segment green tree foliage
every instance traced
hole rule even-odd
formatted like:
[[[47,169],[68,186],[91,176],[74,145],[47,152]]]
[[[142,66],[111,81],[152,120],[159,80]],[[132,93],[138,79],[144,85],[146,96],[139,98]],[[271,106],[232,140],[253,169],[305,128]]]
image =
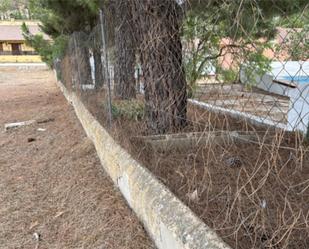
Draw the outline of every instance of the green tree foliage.
[[[3,13],[8,12],[6,11],[11,10],[12,6],[12,1],[10,0],[1,0],[0,5],[0,12]]]
[[[299,61],[303,61],[308,60],[309,56],[309,23],[300,30],[296,31],[295,30],[287,40],[288,44],[288,52],[291,57],[292,60]]]
[[[294,12],[294,13],[287,17],[285,16],[278,16],[275,19],[276,24],[281,27],[295,29],[299,28],[303,28],[308,25],[309,19],[309,3],[307,3],[307,4],[304,8],[300,8],[303,6],[299,6],[298,9],[299,10]]]
[[[186,47],[185,54],[185,64],[189,93],[192,94],[196,81],[200,78],[207,75],[209,68],[214,67],[220,79],[225,82],[231,82],[237,80],[239,71],[242,65],[246,65],[246,70],[249,75],[260,74],[266,72],[269,68],[270,61],[263,54],[264,49],[271,47],[271,41],[276,33],[276,29],[279,25],[279,21],[285,20],[291,17],[291,19],[302,16],[302,11],[306,9],[307,1],[302,0],[288,1],[282,0],[278,1],[270,0],[253,1],[249,0],[237,0],[233,1],[221,0],[208,0],[210,1],[188,0],[188,9],[183,29],[183,39]],[[232,64],[230,68],[222,68],[221,64],[227,54],[231,55],[233,59]],[[228,37],[228,43],[221,42]],[[304,51],[305,47],[301,47],[301,51]],[[298,39],[294,39],[296,44]],[[306,20],[301,17],[300,20]]]
[[[302,10],[287,17],[285,16],[279,16],[274,19],[275,24],[280,27],[287,28],[289,31],[285,42],[285,46],[291,60],[299,61],[303,61],[308,60],[309,56],[309,2]],[[281,49],[278,45],[275,48],[277,52]]]
[[[30,7],[31,11],[35,14],[42,23],[41,27],[44,32],[54,38],[64,34],[69,35],[76,31],[81,31],[90,32],[96,23],[97,19],[97,15],[99,4],[99,0],[30,0]]]
[[[64,35],[61,35],[55,38],[56,39],[52,42],[48,41],[44,39],[43,35],[39,34],[34,35],[30,33],[29,29],[25,23],[23,23],[22,28],[23,35],[26,40],[26,43],[30,46],[34,48],[39,54],[44,62],[46,62],[51,68],[53,65],[53,63],[55,59],[60,58],[62,57],[68,41],[68,36]]]
[[[77,31],[90,32],[95,25],[97,20],[97,15],[99,4],[99,0],[30,0],[29,4],[31,13],[41,22],[40,27],[42,31],[53,39],[53,42],[45,41],[42,35],[32,35],[26,25],[23,25],[22,30],[28,44],[32,46],[42,57],[45,62],[52,67],[53,60],[57,58],[61,58],[65,50],[68,43],[68,39],[71,34]]]
[[[4,15],[4,17],[8,18],[21,19],[28,19],[30,18],[28,6],[28,0],[0,0],[0,13]]]

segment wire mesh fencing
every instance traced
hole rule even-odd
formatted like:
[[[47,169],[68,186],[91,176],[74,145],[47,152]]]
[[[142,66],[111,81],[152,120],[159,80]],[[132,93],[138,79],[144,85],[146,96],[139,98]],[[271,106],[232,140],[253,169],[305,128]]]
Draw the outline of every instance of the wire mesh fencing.
[[[146,1],[113,1],[105,4],[98,16],[98,23],[91,31],[75,32],[70,38],[66,54],[54,64],[59,77],[68,90],[76,92],[85,105],[119,143],[164,183],[208,225],[221,235],[224,240],[234,248],[309,248],[309,170],[308,132],[309,116],[309,66],[308,43],[309,7],[306,1],[208,1]]]

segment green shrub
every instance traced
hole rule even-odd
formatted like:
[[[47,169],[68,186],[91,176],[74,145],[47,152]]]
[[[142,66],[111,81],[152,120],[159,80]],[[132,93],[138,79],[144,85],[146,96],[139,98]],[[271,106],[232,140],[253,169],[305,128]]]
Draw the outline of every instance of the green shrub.
[[[135,120],[137,121],[143,119],[144,113],[144,105],[141,101],[135,100],[118,100],[112,104],[112,114],[114,118],[121,118],[119,117],[125,118],[131,120]]]

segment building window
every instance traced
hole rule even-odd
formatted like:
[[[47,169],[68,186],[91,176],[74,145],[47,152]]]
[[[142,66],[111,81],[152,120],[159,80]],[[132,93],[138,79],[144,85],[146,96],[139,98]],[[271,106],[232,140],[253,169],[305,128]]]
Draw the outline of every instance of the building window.
[[[20,55],[21,53],[21,44],[17,43],[12,43],[11,45],[12,51],[12,55]]]

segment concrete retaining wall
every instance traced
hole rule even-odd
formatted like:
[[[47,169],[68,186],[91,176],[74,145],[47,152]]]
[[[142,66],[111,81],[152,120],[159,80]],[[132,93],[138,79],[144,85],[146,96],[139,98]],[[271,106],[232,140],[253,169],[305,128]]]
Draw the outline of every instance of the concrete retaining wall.
[[[211,111],[215,113],[219,113],[224,115],[228,115],[232,117],[244,120],[249,123],[254,125],[261,126],[269,126],[278,128],[286,130],[288,130],[288,126],[286,124],[275,122],[266,118],[261,117],[251,114],[238,111],[221,107],[220,107],[203,102],[196,100],[192,99],[188,99],[188,102],[201,108]]]
[[[187,207],[178,199],[144,167],[134,160],[125,150],[120,147],[92,115],[74,93],[69,93],[62,84],[59,82],[57,83],[67,99],[73,106],[77,115],[89,138],[93,141],[102,164],[105,170],[110,176],[120,190],[130,206],[139,218],[159,249],[231,249],[226,244]]]

